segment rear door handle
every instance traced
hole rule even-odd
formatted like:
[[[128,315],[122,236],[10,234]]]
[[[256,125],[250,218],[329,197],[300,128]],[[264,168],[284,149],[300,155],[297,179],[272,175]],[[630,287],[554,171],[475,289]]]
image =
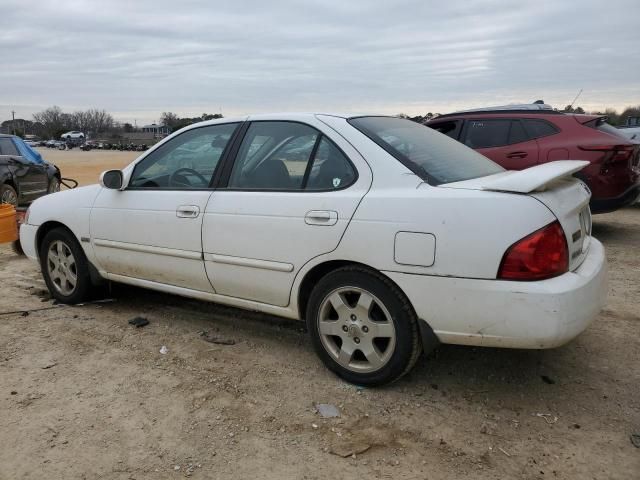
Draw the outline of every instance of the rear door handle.
[[[336,224],[338,219],[338,213],[334,211],[322,210],[310,210],[305,216],[305,223],[309,225],[313,225],[330,226]]]
[[[176,208],[176,216],[180,218],[197,218],[200,213],[200,208],[196,205],[182,205]]]
[[[509,158],[524,158],[528,156],[528,153],[526,152],[518,151],[516,152],[511,152],[506,155],[508,159]]]

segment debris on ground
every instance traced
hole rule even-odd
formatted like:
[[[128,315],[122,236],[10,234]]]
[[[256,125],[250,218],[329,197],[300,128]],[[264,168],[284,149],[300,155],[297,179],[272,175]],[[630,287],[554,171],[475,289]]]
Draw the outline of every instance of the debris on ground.
[[[319,415],[324,418],[335,418],[340,417],[340,413],[338,409],[335,405],[318,403],[319,404],[315,404],[316,409]]]
[[[235,345],[235,340],[231,339],[226,339],[212,335],[211,335],[206,331],[202,331],[199,333],[203,340],[204,340],[210,343],[224,345]]]
[[[338,445],[334,445],[330,447],[329,452],[333,454],[344,458],[351,457],[355,458],[357,454],[358,455],[366,452],[371,448],[371,444],[364,442],[358,442],[354,443],[347,443]]]
[[[636,448],[640,448],[640,433],[634,433],[630,435],[631,444],[632,443]]]
[[[144,327],[150,323],[145,317],[138,316],[128,321],[129,324],[138,328]]]
[[[24,317],[29,315],[30,313],[44,311],[66,306],[67,305],[58,304],[51,306],[47,307],[30,309],[26,310],[16,310],[0,312],[0,316],[19,314]]]
[[[82,306],[96,304],[111,303],[116,301],[116,299],[112,298],[108,298],[104,299],[101,299],[75,304],[75,306]]]
[[[512,457],[511,456],[507,451],[500,447],[498,447],[498,451],[499,450],[508,457]]]
[[[541,375],[541,378],[545,383],[550,384],[554,384],[556,383],[555,380],[546,375]]]
[[[549,424],[554,424],[558,421],[558,417],[553,415],[549,413],[536,413],[535,416],[542,418]]]
[[[166,355],[168,353],[168,349],[167,347],[163,345],[160,349],[160,351],[159,349],[160,354]]]
[[[55,367],[57,364],[57,362],[50,362],[41,367],[43,369],[49,369]]]

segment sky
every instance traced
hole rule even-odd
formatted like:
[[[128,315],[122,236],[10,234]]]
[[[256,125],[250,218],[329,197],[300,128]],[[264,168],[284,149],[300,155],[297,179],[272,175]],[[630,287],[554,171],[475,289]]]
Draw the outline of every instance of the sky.
[[[535,2],[495,0],[432,1],[424,0],[375,2],[355,0],[218,0],[214,1],[116,0],[98,1],[68,0],[0,0],[0,121],[11,118],[11,110],[16,110],[16,118],[31,118],[32,114],[54,104],[66,111],[94,108],[106,108],[118,121],[142,124],[158,120],[162,111],[172,111],[186,117],[205,113],[242,114],[291,111],[357,112],[413,115],[512,103],[529,103],[540,98],[556,107],[565,107],[583,89],[577,104],[589,111],[609,107],[619,109],[640,103],[640,0],[539,0]]]

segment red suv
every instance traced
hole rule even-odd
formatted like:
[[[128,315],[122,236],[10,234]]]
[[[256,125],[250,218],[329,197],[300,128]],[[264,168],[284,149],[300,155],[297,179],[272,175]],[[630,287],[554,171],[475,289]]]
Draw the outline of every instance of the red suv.
[[[607,124],[605,116],[566,114],[555,111],[546,105],[527,105],[474,110],[441,115],[425,124],[477,150],[508,170],[520,170],[536,165],[557,160],[587,160],[591,164],[575,175],[588,185],[592,193],[590,206],[593,213],[607,213],[633,203],[640,195],[640,144],[632,142],[613,127]]]

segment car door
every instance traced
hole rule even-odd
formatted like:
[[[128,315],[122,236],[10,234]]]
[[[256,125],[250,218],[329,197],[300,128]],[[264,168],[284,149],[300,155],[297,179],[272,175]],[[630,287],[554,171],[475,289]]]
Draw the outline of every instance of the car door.
[[[501,118],[499,119],[472,119],[466,120],[462,134],[462,142],[466,145],[475,149],[508,170],[521,170],[538,164],[539,156],[538,146],[535,139],[530,139],[520,120]]]
[[[215,172],[237,127],[237,123],[204,126],[188,130],[170,139],[143,157],[134,167],[125,190],[102,189],[95,202],[91,214],[91,241],[100,268],[113,276],[123,276],[207,292],[213,291],[203,264],[201,233],[203,214],[212,191],[210,185]]]
[[[307,123],[276,121],[255,121],[245,126],[246,132],[234,147],[234,161],[225,166],[220,187],[212,194],[206,209],[203,226],[203,245],[206,270],[218,294],[280,306],[288,305],[291,288],[296,275],[309,260],[336,248],[358,204],[370,186],[371,174],[368,165],[346,141],[334,133],[331,137],[322,131],[327,126],[318,121]]]
[[[11,137],[0,138],[0,154],[8,157],[8,164],[13,172],[18,188],[19,200],[19,204],[29,203],[47,192],[48,184],[48,179],[46,170],[44,166],[33,162],[21,155],[14,141]]]

